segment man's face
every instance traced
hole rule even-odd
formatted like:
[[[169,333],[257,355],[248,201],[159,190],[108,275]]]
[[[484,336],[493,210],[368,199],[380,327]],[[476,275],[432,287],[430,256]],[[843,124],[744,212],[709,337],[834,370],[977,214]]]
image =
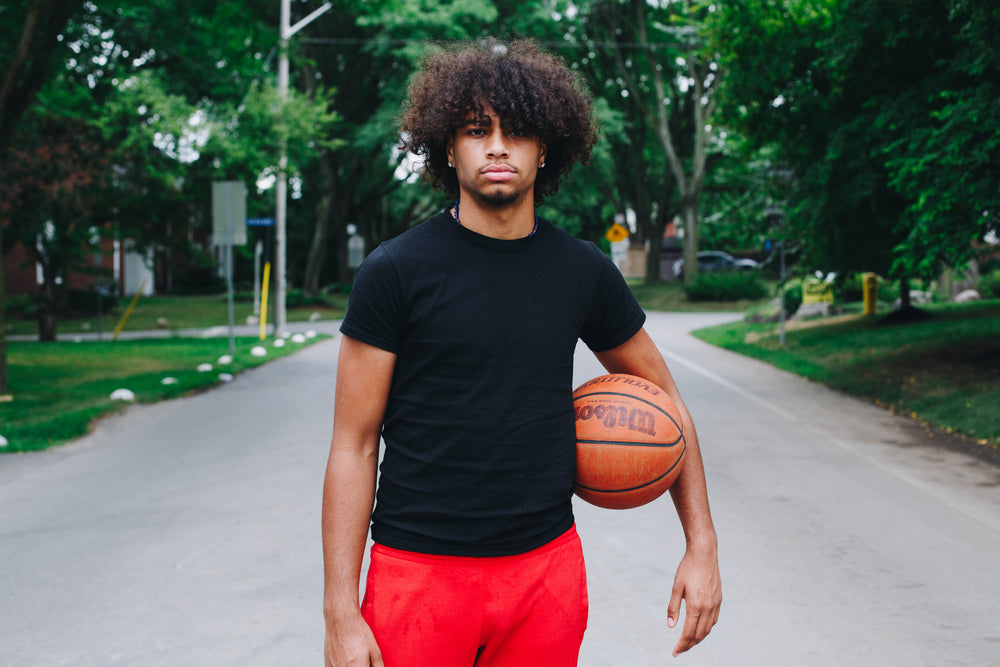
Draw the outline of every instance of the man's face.
[[[474,113],[469,113],[464,124],[458,128],[448,148],[448,157],[456,169],[461,195],[474,197],[482,204],[495,207],[504,207],[515,203],[527,196],[533,196],[533,190],[538,168],[544,160],[545,147],[537,136],[505,132],[501,125],[501,119],[491,107],[485,106],[482,117],[477,121]]]

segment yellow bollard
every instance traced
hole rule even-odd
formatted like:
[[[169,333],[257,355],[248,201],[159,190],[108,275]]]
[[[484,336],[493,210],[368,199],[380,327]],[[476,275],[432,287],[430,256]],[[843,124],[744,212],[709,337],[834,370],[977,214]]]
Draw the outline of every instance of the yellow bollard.
[[[147,279],[144,279],[129,305],[115,329],[110,340],[115,341],[133,311],[144,289]]]
[[[259,340],[265,340],[266,336],[266,325],[268,294],[268,290],[270,267],[270,262],[266,262],[264,269],[262,283],[260,321],[259,336]]]
[[[877,311],[878,289],[878,276],[873,273],[866,273],[863,277],[863,316],[875,315]]]

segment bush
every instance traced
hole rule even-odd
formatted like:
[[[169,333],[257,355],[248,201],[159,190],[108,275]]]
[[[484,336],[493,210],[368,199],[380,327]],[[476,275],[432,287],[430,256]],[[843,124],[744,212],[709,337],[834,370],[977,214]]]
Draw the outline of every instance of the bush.
[[[862,274],[852,273],[841,279],[836,280],[834,284],[834,290],[835,300],[840,303],[862,302],[864,297],[863,278]]]
[[[28,294],[23,295],[11,296],[6,297],[5,311],[8,316],[26,319],[30,319],[35,317],[37,313],[37,304],[33,296]]]
[[[1000,267],[987,274],[980,277],[978,284],[980,294],[985,298],[1000,298]]]
[[[69,289],[66,295],[66,305],[68,310],[68,314],[89,315],[98,314],[98,293],[94,290],[87,290]],[[118,298],[114,296],[105,294],[100,300],[100,308],[103,313],[107,314],[115,311],[118,306]]]
[[[731,301],[759,299],[767,296],[768,292],[767,287],[755,272],[710,272],[700,274],[693,283],[683,286],[688,298],[692,301]]]
[[[187,268],[175,282],[171,293],[178,295],[203,295],[227,293],[227,284],[225,279],[217,275],[215,269],[205,267]]]
[[[803,300],[803,289],[801,283],[795,282],[796,283],[787,284],[783,295],[784,307],[787,316],[791,317],[797,312],[801,305]]]
[[[307,306],[323,306],[328,305],[320,295],[311,296],[307,296],[302,289],[288,289],[285,298],[286,307],[291,308]]]

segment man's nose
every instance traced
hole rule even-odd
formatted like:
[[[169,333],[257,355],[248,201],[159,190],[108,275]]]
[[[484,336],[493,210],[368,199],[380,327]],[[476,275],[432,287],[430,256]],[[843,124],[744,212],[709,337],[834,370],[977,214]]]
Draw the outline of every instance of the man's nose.
[[[501,130],[497,130],[490,133],[486,146],[487,156],[492,158],[503,157],[507,157],[509,153],[508,141],[505,133]]]

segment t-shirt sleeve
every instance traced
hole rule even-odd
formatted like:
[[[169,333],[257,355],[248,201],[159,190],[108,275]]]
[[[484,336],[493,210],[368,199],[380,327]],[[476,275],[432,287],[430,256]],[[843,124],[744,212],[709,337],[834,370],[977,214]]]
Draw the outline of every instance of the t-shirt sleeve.
[[[645,322],[646,316],[619,270],[611,260],[594,246],[594,251],[597,255],[598,276],[590,309],[580,337],[593,352],[603,352],[614,348],[626,342],[639,332]]]
[[[402,302],[398,275],[390,257],[383,246],[379,246],[364,261],[359,269],[349,298],[348,309],[340,329],[342,334],[365,343],[393,353],[398,353],[405,319],[401,306]]]

